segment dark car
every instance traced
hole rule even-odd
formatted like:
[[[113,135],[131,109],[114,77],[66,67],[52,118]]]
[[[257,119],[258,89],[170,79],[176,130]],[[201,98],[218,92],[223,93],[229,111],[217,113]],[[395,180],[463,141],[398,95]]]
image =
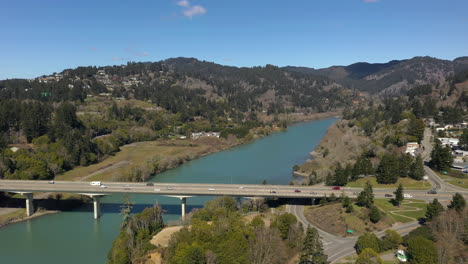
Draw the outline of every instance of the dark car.
[[[333,189],[331,190],[341,190],[341,187],[337,186],[335,186],[331,188]]]
[[[295,190],[294,191],[294,192],[299,193],[302,191],[297,189]]]
[[[154,183],[147,183],[146,186],[154,186]]]
[[[270,191],[270,193],[276,193],[276,191]]]
[[[385,194],[385,197],[390,197],[390,198],[394,196],[391,194]]]
[[[427,192],[429,194],[437,194],[437,190],[436,189],[432,189]]]

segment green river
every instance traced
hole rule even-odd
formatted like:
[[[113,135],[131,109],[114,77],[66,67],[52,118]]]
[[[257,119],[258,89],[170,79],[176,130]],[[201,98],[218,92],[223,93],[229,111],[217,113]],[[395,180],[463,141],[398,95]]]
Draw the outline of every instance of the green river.
[[[92,204],[87,204],[73,211],[40,217],[32,220],[10,225],[0,229],[0,263],[19,264],[39,263],[56,264],[98,264],[106,262],[107,254],[118,231],[121,222],[120,205],[123,201],[123,195],[112,195],[102,199],[101,209],[102,215],[98,221],[93,220]],[[302,123],[289,127],[287,131],[276,133],[249,144],[206,156],[155,176],[151,181],[158,182],[214,183],[227,183],[260,184],[264,179],[270,184],[288,184],[292,178],[292,165],[303,163],[324,135],[328,127],[335,122],[335,118]],[[133,213],[138,212],[157,201],[167,212],[164,216],[166,223],[178,219],[180,215],[180,200],[156,195],[134,195],[130,197],[134,204]],[[204,202],[213,197],[196,197],[187,199],[187,212],[194,208],[203,206]]]

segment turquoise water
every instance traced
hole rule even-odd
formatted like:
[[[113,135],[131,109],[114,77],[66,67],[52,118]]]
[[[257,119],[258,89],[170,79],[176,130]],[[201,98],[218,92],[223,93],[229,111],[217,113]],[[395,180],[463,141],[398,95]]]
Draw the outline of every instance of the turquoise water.
[[[92,206],[88,204],[81,207],[74,211],[45,216],[13,225],[0,229],[0,263],[23,264],[30,263],[65,264],[83,264],[106,263],[107,254],[118,231],[121,222],[120,205],[125,197],[121,195],[112,195],[102,199],[101,209],[102,215],[96,222],[93,218]],[[288,184],[291,179],[293,165],[302,163],[309,157],[309,153],[317,145],[329,126],[337,120],[332,118],[328,119],[298,124],[290,127],[284,132],[280,132],[256,141],[253,143],[203,157],[158,175],[151,180],[155,182],[214,183],[229,183],[260,184],[264,179],[270,184]],[[133,212],[138,212],[156,202],[160,203],[167,212],[164,217],[166,221],[177,220],[180,216],[180,199],[165,197],[154,195],[134,195],[130,197],[134,205]],[[210,197],[194,197],[187,200],[187,211],[197,207],[201,207]]]

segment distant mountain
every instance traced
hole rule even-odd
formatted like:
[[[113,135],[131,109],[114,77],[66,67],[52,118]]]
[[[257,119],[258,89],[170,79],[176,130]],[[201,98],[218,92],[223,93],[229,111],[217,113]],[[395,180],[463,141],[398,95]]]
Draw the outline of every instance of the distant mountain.
[[[448,79],[460,72],[468,70],[468,57],[461,57],[452,61],[439,59],[430,57],[416,57],[406,60],[395,60],[385,63],[371,63],[361,62],[345,66],[334,66],[327,68],[319,69],[315,69],[303,67],[284,67],[288,70],[307,74],[325,76],[344,86],[354,88],[363,91],[380,94],[402,94],[412,88],[420,85],[429,84],[438,88],[450,85]]]

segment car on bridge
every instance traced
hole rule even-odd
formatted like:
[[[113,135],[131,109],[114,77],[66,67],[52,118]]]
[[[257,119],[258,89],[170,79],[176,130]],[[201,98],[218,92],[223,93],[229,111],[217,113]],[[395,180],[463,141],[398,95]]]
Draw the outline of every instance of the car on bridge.
[[[162,190],[157,188],[155,189],[154,190],[154,191],[158,191],[158,192]]]
[[[274,194],[277,193],[277,192],[273,190],[269,192],[272,193]]]
[[[298,189],[295,189],[294,192],[296,193],[300,193],[302,191]]]
[[[154,183],[148,182],[150,183],[146,183],[146,186],[154,186]]]
[[[216,189],[212,188],[207,189],[210,191],[214,191]]]
[[[100,185],[100,188],[107,188],[107,186],[105,185]]]

